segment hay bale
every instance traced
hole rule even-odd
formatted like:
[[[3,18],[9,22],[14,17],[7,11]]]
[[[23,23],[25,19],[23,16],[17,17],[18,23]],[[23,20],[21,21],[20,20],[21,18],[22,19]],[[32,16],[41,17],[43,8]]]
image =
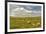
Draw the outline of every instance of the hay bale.
[[[27,23],[32,23],[29,21],[27,21]]]

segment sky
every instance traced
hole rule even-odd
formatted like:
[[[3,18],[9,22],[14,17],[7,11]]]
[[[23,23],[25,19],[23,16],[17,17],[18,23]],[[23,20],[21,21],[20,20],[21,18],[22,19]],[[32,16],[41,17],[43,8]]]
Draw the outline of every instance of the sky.
[[[14,5],[16,4],[12,5],[11,3],[11,9],[13,9],[17,7],[17,6],[22,7],[28,10],[39,11],[41,11],[41,6],[37,6],[29,5]]]
[[[12,13],[14,9],[17,10],[15,9],[19,7],[20,9],[21,7],[29,11],[32,11],[32,16],[40,16],[41,14],[41,6],[37,6],[29,5],[17,5],[13,4],[15,5],[10,4],[10,13]],[[23,13],[23,12],[22,11],[22,13]]]

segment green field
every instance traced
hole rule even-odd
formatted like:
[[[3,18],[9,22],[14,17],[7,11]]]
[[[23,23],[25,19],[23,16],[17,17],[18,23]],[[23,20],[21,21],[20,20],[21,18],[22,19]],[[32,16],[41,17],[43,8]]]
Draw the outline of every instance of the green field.
[[[19,29],[30,28],[40,28],[41,26],[41,17],[39,16],[35,17],[10,17],[10,29]]]

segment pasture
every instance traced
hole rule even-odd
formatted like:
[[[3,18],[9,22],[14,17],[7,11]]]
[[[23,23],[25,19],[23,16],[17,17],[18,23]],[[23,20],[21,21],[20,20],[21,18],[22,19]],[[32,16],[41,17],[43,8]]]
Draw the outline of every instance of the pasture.
[[[40,28],[41,26],[41,17],[40,16],[32,17],[14,17],[10,16],[10,29],[19,29],[30,28]]]

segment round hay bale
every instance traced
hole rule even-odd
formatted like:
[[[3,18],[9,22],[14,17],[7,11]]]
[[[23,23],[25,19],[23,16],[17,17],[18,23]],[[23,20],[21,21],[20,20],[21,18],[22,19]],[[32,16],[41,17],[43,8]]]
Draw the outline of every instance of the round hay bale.
[[[32,23],[29,21],[27,21],[27,23]]]

